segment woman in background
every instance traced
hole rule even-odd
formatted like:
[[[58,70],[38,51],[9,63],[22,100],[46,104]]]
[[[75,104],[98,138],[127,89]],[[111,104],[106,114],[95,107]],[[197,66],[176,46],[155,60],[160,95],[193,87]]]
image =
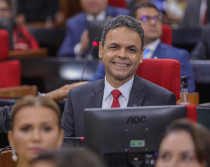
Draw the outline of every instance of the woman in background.
[[[61,115],[60,110],[57,104],[51,99],[47,97],[42,96],[36,97],[31,96],[27,96],[17,101],[12,110],[11,127],[11,131],[8,132],[8,137],[10,145],[12,148],[12,160],[17,162],[17,167],[29,167],[29,163],[34,159],[41,153],[47,150],[53,150],[58,148],[61,146],[63,137],[63,130],[60,129],[61,122]]]
[[[23,25],[18,24],[17,22],[19,22],[18,19],[13,22],[12,21],[12,14],[11,7],[10,3],[6,0],[0,0],[0,19],[7,19],[11,21],[13,26],[12,27],[12,38],[9,38],[13,40],[13,44],[12,48],[9,49],[12,50],[30,50],[30,49],[34,50],[39,49],[39,45],[36,39],[28,32],[27,28]]]
[[[200,125],[190,121],[186,119],[180,119],[171,124],[167,129],[164,137],[162,141],[160,146],[159,153],[156,165],[156,167],[167,167],[171,166],[178,167],[209,167],[210,165],[210,132],[205,128]]]

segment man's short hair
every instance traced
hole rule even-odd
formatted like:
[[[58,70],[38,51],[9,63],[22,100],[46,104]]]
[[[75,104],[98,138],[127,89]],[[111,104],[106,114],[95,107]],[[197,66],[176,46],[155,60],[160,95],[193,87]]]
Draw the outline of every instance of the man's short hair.
[[[108,20],[105,25],[104,28],[102,35],[101,42],[103,47],[104,47],[104,43],[108,32],[111,30],[112,30],[118,27],[126,27],[133,31],[138,33],[140,37],[142,45],[141,49],[141,51],[144,45],[144,31],[140,23],[134,18],[130,16],[124,15],[120,15],[118,16],[117,16],[113,18]]]
[[[151,2],[138,2],[140,3],[136,3],[133,8],[131,14],[132,12],[132,15],[135,19],[136,17],[136,11],[141,8],[146,7],[153,8],[158,11],[159,14],[160,12],[156,6]]]

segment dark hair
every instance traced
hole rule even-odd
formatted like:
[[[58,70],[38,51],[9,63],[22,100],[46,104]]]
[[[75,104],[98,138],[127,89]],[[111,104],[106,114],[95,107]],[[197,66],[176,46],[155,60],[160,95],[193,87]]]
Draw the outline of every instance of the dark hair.
[[[136,18],[136,12],[138,9],[146,7],[153,8],[158,11],[159,14],[160,12],[156,6],[151,2],[138,2],[140,3],[136,3],[133,8],[131,13],[134,18]]]
[[[49,108],[54,111],[58,119],[58,124],[60,128],[61,122],[61,114],[60,109],[56,102],[50,98],[45,96],[41,96],[35,97],[30,95],[22,98],[16,102],[12,109],[11,122],[11,129],[13,129],[14,125],[14,123],[15,117],[19,110],[25,107],[30,106],[43,106]]]
[[[171,133],[172,133],[175,131],[186,131],[191,137],[193,141],[195,148],[195,153],[197,158],[200,163],[206,162],[208,167],[210,166],[210,131],[206,128],[199,124],[191,121],[187,119],[180,119],[175,121],[167,127],[164,137],[164,138]]]
[[[118,16],[117,16],[108,20],[105,25],[104,28],[101,39],[102,46],[104,47],[104,44],[107,34],[109,31],[118,27],[126,27],[133,31],[138,33],[141,39],[142,46],[141,49],[141,51],[144,45],[144,32],[142,28],[140,23],[134,18],[130,16],[124,15],[120,15]]]
[[[35,159],[31,162],[31,165],[36,164],[36,163],[41,161],[48,162],[52,162],[55,166],[56,167],[105,167],[104,163],[102,161],[99,157],[89,150],[83,150],[71,149],[63,148],[63,149],[51,152],[45,152],[41,154]]]

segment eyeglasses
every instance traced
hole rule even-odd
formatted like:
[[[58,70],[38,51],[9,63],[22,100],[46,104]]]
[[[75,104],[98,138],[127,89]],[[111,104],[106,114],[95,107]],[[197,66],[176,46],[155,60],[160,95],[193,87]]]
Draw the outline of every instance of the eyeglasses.
[[[159,16],[154,16],[152,17],[148,16],[144,16],[140,18],[140,21],[149,23],[150,21],[151,23],[151,19],[152,20],[156,22],[161,22],[162,18],[161,15],[157,15]]]
[[[5,12],[9,10],[9,8],[0,8],[0,11]]]

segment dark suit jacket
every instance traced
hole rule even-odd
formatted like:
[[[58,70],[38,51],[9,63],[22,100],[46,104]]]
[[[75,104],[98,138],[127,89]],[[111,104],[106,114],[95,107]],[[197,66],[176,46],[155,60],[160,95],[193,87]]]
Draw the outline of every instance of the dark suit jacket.
[[[78,137],[84,137],[84,108],[101,108],[102,104],[104,88],[104,79],[98,80],[81,86],[70,90],[68,96],[63,115],[62,116],[62,127],[65,132],[65,136]],[[142,106],[163,105],[176,105],[176,98],[174,94],[166,89],[156,85],[135,75],[133,85],[131,90],[129,99],[128,106]]]
[[[206,25],[206,27],[204,27],[201,37],[201,38],[194,49],[193,48],[191,55],[192,53],[192,59],[203,60],[210,60],[210,24]]]
[[[74,48],[76,44],[80,42],[80,38],[84,30],[87,29],[87,25],[86,14],[85,12],[82,12],[67,20],[66,25],[67,26],[66,31],[65,38],[58,52],[57,56],[68,57],[75,57],[74,52]],[[129,11],[125,9],[113,7],[108,6],[106,10],[106,16],[110,16],[114,17],[120,14],[128,15],[129,13]]]
[[[157,57],[155,58],[164,59],[175,59],[179,61],[181,66],[181,76],[187,76],[188,80],[188,88],[189,92],[194,92],[195,90],[195,84],[194,75],[191,64],[190,63],[190,56],[188,52],[186,50],[182,49],[176,48],[172,46],[167,45],[161,42],[160,43],[154,53],[152,58]],[[103,63],[100,63],[91,81],[93,81],[104,78],[105,74],[105,71]]]
[[[184,15],[180,23],[181,25],[186,26],[196,27],[200,26],[200,10],[201,0],[189,0],[186,7]]]

